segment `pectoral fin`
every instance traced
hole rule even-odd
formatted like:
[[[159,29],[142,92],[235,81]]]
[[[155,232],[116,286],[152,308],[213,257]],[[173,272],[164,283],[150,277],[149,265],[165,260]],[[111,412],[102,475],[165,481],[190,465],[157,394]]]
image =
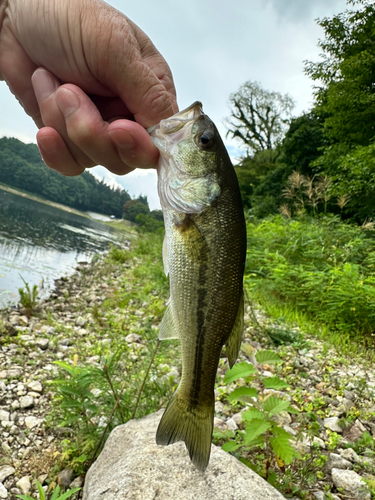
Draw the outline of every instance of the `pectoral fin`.
[[[161,323],[159,331],[159,340],[171,339],[175,339],[179,338],[178,332],[174,321],[173,312],[170,301],[169,302]]]
[[[240,348],[243,335],[244,323],[244,296],[242,292],[236,317],[232,331],[226,343],[226,355],[227,355],[230,367],[234,365],[237,359]]]

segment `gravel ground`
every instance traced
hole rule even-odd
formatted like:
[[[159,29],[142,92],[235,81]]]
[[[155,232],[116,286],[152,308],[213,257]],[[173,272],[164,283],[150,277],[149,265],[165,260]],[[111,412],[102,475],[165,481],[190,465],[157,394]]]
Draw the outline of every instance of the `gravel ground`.
[[[69,433],[69,429],[53,428],[45,425],[45,419],[51,409],[52,391],[48,383],[56,374],[55,360],[72,361],[77,340],[85,341],[88,347],[86,361],[95,362],[90,347],[104,338],[96,336],[94,312],[114,291],[121,281],[122,268],[120,264],[110,266],[100,261],[94,264],[80,263],[74,275],[57,281],[55,290],[50,297],[39,304],[37,315],[28,317],[22,309],[6,309],[0,312],[0,427],[2,448],[0,452],[0,499],[15,499],[17,494],[28,494],[32,489],[35,476],[43,483],[54,464],[59,444]],[[265,375],[275,372],[290,383],[291,388],[278,393],[302,412],[298,415],[281,414],[278,423],[296,437],[295,445],[303,456],[314,449],[327,456],[327,461],[321,472],[320,477],[310,489],[310,498],[359,500],[372,498],[369,489],[361,478],[375,481],[374,447],[362,447],[359,454],[349,444],[366,432],[375,437],[375,375],[367,363],[342,356],[322,341],[304,335],[304,342],[275,348],[284,362],[280,367],[262,366],[257,368]],[[224,401],[219,387],[217,394],[215,425],[221,429],[237,429],[241,424],[241,412],[233,414]],[[258,350],[269,347],[268,340],[251,320],[248,310],[244,343]],[[313,439],[304,432],[304,418],[309,412],[315,414],[319,429]],[[83,482],[65,470],[60,477],[60,483],[74,488]],[[258,323],[269,324],[269,320],[257,312]],[[142,306],[132,312],[142,320]],[[239,357],[249,361],[244,349]],[[325,488],[332,493],[331,497],[325,496]],[[120,310],[111,313],[122,315]]]

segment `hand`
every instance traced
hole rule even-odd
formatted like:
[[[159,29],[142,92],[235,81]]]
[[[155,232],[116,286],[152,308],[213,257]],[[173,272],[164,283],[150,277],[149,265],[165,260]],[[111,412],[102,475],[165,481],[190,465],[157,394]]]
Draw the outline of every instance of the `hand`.
[[[15,96],[40,129],[37,135],[37,142],[45,163],[50,167],[66,175],[78,175],[86,168],[100,163],[116,174],[124,174],[138,167],[151,167],[157,165],[158,151],[150,139],[145,129],[178,111],[172,75],[166,62],[147,36],[123,14],[100,0],[0,0],[0,79],[4,79]]]

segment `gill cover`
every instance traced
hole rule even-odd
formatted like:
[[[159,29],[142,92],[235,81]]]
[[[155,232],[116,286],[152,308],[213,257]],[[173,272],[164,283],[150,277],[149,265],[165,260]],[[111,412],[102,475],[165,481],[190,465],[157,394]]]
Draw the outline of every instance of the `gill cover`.
[[[210,119],[203,113],[201,103],[195,102],[192,106],[168,119],[162,121],[157,125],[149,130],[151,138],[160,151],[160,156],[158,168],[158,191],[162,208],[180,213],[198,214],[210,206],[221,193],[218,177],[215,171],[216,161],[216,130]]]

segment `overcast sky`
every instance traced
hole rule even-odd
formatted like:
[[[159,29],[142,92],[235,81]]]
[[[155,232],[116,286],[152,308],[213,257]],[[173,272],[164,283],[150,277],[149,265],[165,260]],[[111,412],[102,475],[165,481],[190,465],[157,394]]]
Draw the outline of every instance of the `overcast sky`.
[[[323,37],[323,32],[314,20],[342,12],[346,9],[346,0],[136,0],[110,0],[108,3],[123,12],[146,32],[171,67],[174,77],[180,110],[197,100],[202,101],[205,113],[214,120],[222,135],[232,156],[238,155],[237,143],[225,139],[224,119],[229,116],[228,100],[231,93],[237,91],[241,84],[248,80],[258,81],[264,89],[289,94],[295,102],[294,116],[310,109],[312,101],[312,83],[304,74],[304,60],[317,61],[319,57],[318,39]],[[26,116],[4,82],[0,82],[0,136],[16,137],[26,142],[35,142],[36,128],[31,119]],[[124,177],[115,176],[102,167],[97,167],[91,171],[109,182],[122,184],[133,197],[143,193],[148,196],[151,208],[158,208],[155,171],[136,171]]]

